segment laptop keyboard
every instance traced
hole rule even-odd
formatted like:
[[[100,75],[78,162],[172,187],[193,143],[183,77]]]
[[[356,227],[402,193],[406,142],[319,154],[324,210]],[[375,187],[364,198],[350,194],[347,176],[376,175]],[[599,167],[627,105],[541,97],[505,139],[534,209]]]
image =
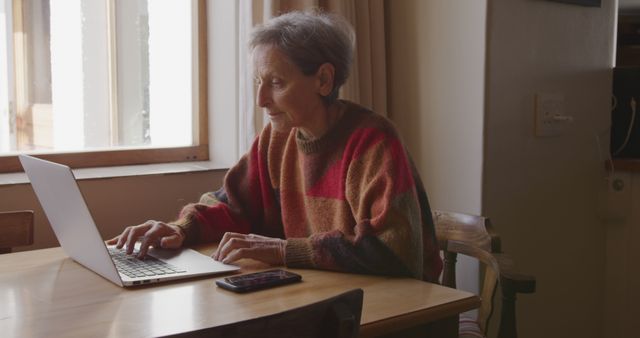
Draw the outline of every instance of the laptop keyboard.
[[[148,277],[169,275],[187,271],[148,255],[146,255],[144,259],[139,259],[134,256],[136,255],[127,255],[125,251],[110,247],[109,252],[119,272],[131,278]]]

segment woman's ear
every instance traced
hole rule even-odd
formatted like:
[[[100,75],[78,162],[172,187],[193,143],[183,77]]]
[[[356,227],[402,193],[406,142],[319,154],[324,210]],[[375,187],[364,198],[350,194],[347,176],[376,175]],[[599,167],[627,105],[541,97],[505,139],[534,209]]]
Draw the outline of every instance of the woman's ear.
[[[317,88],[318,92],[321,96],[328,96],[332,92],[334,85],[335,67],[330,63],[323,63],[318,69],[316,73],[317,82],[318,86]]]

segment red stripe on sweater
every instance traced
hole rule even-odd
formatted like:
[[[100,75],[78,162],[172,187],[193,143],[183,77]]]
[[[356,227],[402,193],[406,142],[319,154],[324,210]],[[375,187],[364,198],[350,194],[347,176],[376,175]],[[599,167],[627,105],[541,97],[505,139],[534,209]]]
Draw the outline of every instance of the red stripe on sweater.
[[[395,167],[395,181],[393,195],[395,196],[415,187],[415,182],[413,178],[413,173],[405,150],[399,139],[393,137],[390,147],[391,149],[392,163]]]
[[[200,236],[198,239],[199,242],[219,242],[226,231],[249,234],[251,230],[250,224],[243,218],[231,212],[227,205],[219,204],[215,207],[203,208],[196,215],[198,219],[198,223],[206,226],[200,226]],[[210,222],[215,219],[215,226]]]
[[[409,166],[405,151],[399,139],[376,128],[363,128],[357,130],[352,134],[347,143],[341,160],[330,166],[323,177],[312,187],[306,192],[308,196],[330,198],[345,200],[345,185],[347,172],[351,162],[364,156],[366,152],[381,142],[388,141],[391,160],[386,162],[391,168],[380,168],[380,170],[388,170],[394,173],[394,186],[393,195],[398,194],[412,188],[414,184],[411,170]]]
[[[268,168],[268,162],[266,158],[262,156],[257,147],[253,153],[249,175],[249,177],[256,177],[252,171],[255,170],[258,172],[259,182],[258,181],[260,192],[257,191],[256,187],[249,187],[254,195],[255,196],[260,196],[262,201],[262,210],[273,207],[275,203],[273,199],[273,189],[269,175]],[[252,210],[258,210],[257,208]]]
[[[369,128],[363,128],[355,131],[348,140],[341,160],[330,166],[321,179],[317,181],[318,182],[305,193],[309,196],[331,198],[345,200],[345,184],[348,167],[353,160],[358,158],[374,145],[384,140],[385,136],[379,129]]]

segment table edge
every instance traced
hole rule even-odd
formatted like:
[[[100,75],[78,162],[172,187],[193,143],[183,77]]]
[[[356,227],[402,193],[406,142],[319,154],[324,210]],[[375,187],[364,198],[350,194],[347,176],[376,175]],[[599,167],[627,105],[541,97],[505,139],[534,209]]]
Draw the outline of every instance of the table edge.
[[[412,327],[426,323],[430,323],[447,317],[456,316],[464,312],[478,308],[481,302],[479,296],[472,294],[466,298],[427,309],[420,310],[400,316],[372,322],[365,324],[361,324],[360,329],[359,337],[373,337]],[[393,324],[389,324],[389,321],[393,321]]]

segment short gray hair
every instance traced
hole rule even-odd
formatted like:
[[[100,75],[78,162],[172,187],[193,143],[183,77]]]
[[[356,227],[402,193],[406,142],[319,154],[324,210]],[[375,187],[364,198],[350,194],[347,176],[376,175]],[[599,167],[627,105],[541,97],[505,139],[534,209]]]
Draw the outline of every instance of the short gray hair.
[[[333,65],[335,69],[333,89],[331,93],[323,98],[325,104],[331,104],[337,99],[340,87],[345,83],[349,75],[353,57],[355,34],[351,25],[339,16],[315,10],[310,12],[294,11],[283,14],[270,20],[254,28],[250,37],[249,46],[251,50],[262,45],[270,45],[276,47],[293,61],[305,75],[314,75],[322,64],[329,63]]]

